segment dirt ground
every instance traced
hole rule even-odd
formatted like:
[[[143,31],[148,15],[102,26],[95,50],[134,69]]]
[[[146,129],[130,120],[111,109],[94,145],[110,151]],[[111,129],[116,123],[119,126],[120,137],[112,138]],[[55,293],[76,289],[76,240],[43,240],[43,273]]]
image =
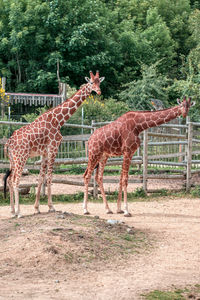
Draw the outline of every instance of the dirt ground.
[[[89,210],[91,214],[91,218],[97,222],[108,219],[120,220],[124,222],[120,230],[131,229],[135,232],[142,232],[144,241],[135,250],[126,248],[119,240],[115,240],[115,245],[119,244],[119,254],[115,248],[107,247],[107,241],[112,241],[111,236],[105,236],[102,240],[98,238],[99,234],[109,234],[109,229],[102,225],[107,223],[94,223],[94,228],[85,223],[85,219],[76,215],[82,215],[82,203],[74,204],[55,204],[57,213],[47,214],[47,205],[41,205],[41,215],[33,215],[33,205],[21,205],[21,212],[26,217],[19,219],[11,219],[8,205],[0,208],[0,299],[64,299],[68,300],[79,299],[83,300],[98,299],[116,299],[122,300],[143,299],[142,295],[155,289],[168,290],[174,288],[184,288],[189,285],[200,284],[200,256],[199,252],[200,246],[199,232],[200,224],[200,199],[194,199],[165,197],[149,202],[141,202],[129,203],[129,207],[132,214],[132,218],[125,218],[121,214],[106,215],[102,203],[89,203]],[[53,185],[53,192],[62,192],[71,193],[77,191],[75,187],[63,186]],[[116,203],[110,203],[111,209],[116,212]],[[112,232],[116,238],[121,235],[121,231]],[[128,255],[121,254],[124,248]],[[170,184],[164,181],[163,185]],[[159,182],[159,188],[163,186]],[[62,259],[65,252],[65,260]],[[25,182],[28,177],[24,177]]]
[[[170,179],[166,180],[159,180],[155,179],[153,180],[148,180],[148,189],[181,189],[183,186],[183,182],[180,180],[174,180]],[[73,194],[81,191],[84,192],[84,186],[68,185],[61,184],[55,183],[57,184],[52,184],[52,194],[56,195],[57,194]],[[62,175],[54,174],[53,178],[60,179],[66,179],[70,181],[78,181],[82,183],[83,183],[83,176],[81,175]],[[23,176],[21,179],[20,183],[24,184],[29,183],[36,183],[38,178],[38,175],[29,175],[27,176]],[[104,187],[106,191],[117,191],[118,189],[118,183],[114,183],[110,184],[106,183],[105,182]],[[128,185],[128,192],[132,192],[137,188],[138,188],[142,187],[142,183],[132,183]],[[109,178],[114,179],[118,179],[119,181],[119,176],[112,176],[106,175],[108,176],[104,176],[104,180]],[[130,178],[128,179],[138,179],[139,177],[132,175],[128,177]],[[200,182],[199,177],[195,176],[194,179],[195,182],[198,181]]]

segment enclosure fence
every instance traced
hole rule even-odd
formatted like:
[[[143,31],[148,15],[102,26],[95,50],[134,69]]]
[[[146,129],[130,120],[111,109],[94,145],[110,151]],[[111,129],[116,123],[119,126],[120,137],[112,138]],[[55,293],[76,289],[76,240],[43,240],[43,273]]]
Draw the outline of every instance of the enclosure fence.
[[[200,123],[196,123],[192,122],[188,119],[185,125],[175,123],[171,124],[164,124],[158,127],[152,128],[145,131],[140,135],[141,145],[134,155],[131,161],[131,167],[140,173],[135,179],[130,178],[128,182],[141,184],[145,192],[153,192],[157,189],[152,190],[148,189],[148,179],[182,180],[184,190],[189,191],[191,187],[191,181],[192,173],[200,173]],[[103,126],[110,122],[97,122],[93,121],[91,126],[65,123],[65,127],[81,128],[89,131],[91,133],[66,136],[64,136],[55,161],[55,168],[65,165],[80,165],[84,167],[88,163],[87,146],[87,141],[96,128]],[[9,168],[9,163],[8,159],[4,157],[4,145],[14,129],[29,123],[19,122],[0,121],[0,169],[4,169]],[[35,169],[39,171],[41,160],[36,159],[28,159],[26,166],[27,169]],[[70,184],[80,186],[84,185],[83,181],[69,181],[66,174],[66,179],[59,180],[53,179],[54,183]],[[111,166],[122,165],[123,157],[108,158],[107,166]],[[98,192],[98,187],[93,177],[90,184],[93,189],[93,195],[96,196]],[[104,179],[104,183],[116,183],[120,180],[110,179]],[[25,185],[28,186],[37,186],[36,182]]]

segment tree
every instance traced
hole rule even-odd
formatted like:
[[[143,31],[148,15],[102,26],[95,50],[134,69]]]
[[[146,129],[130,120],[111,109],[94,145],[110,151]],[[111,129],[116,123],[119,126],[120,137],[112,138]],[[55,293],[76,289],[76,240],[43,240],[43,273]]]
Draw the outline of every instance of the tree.
[[[136,110],[146,110],[144,109],[150,110],[152,107],[150,103],[150,99],[153,98],[162,100],[166,105],[167,103],[168,96],[166,92],[166,88],[168,84],[168,80],[166,76],[161,75],[157,70],[158,63],[150,66],[144,65],[141,66],[142,70],[142,78],[138,80],[135,80],[127,84],[124,91],[120,93],[120,99],[124,101],[128,104],[131,109]]]
[[[191,37],[190,37],[188,42],[193,46],[187,56],[183,58],[183,62],[180,74],[181,74],[179,80],[175,80],[172,85],[169,89],[169,93],[175,93],[178,97],[186,95],[187,96],[191,96],[196,103],[196,105],[192,108],[190,113],[193,120],[196,121],[200,121],[199,113],[200,105],[200,100],[199,102],[200,96],[200,43],[199,39],[200,33],[200,10],[194,10],[190,16],[189,23],[190,24],[189,28],[191,33]]]

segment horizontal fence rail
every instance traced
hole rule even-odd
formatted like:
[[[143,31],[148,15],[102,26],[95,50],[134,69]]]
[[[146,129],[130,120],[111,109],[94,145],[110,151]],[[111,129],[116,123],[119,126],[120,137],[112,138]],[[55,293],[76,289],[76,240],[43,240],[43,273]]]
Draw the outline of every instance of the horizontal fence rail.
[[[200,123],[189,122],[185,125],[179,124],[166,124],[147,130],[140,135],[141,145],[136,154],[131,161],[131,165],[133,166],[137,165],[142,172],[138,179],[134,179],[133,182],[138,182],[143,183],[143,187],[146,192],[148,192],[148,179],[179,179],[186,184],[185,185],[186,190],[189,190],[191,186],[191,174],[200,170],[200,150],[198,150],[200,139]],[[64,136],[55,161],[55,168],[61,165],[85,165],[88,163],[87,150],[87,144],[90,134],[78,134],[76,135]],[[93,120],[91,126],[87,125],[65,123],[64,126],[74,128],[89,129],[92,133],[96,128],[111,123],[109,122],[94,122]],[[9,168],[9,162],[4,156],[3,148],[9,135],[5,136],[0,136],[0,168]],[[174,172],[181,173],[174,175],[156,175],[148,174],[148,169],[152,167],[164,168],[168,167]],[[27,163],[27,169],[39,170],[41,162],[38,158],[33,159],[29,159]],[[0,121],[0,127],[16,126],[18,127],[30,124],[25,122]],[[114,157],[107,160],[107,166],[122,165],[123,161],[123,157]],[[67,180],[62,180],[62,184],[72,184],[79,185],[79,183]],[[90,186],[96,187],[93,181]],[[82,181],[81,186],[84,185]],[[55,178],[53,182],[56,182]]]

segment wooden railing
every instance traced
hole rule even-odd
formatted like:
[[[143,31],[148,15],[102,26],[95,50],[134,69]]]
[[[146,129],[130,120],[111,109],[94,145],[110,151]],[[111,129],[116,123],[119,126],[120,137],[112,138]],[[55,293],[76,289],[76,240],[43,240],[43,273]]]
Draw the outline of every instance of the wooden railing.
[[[146,192],[150,191],[148,188],[148,179],[172,179],[176,180],[179,179],[185,183],[185,189],[189,192],[191,185],[191,174],[194,172],[200,172],[200,152],[199,148],[200,138],[200,123],[189,122],[185,125],[175,124],[166,124],[143,132],[140,137],[142,142],[141,146],[133,157],[131,163],[132,167],[136,165],[142,169],[142,174],[136,180],[130,180],[130,182],[139,182],[143,184],[143,188]],[[91,134],[64,136],[63,139],[62,144],[68,147],[69,143],[82,143],[83,151],[77,150],[77,157],[75,158],[65,155],[65,157],[60,153],[56,159],[55,166],[64,165],[72,165],[77,164],[82,165],[86,165],[88,161],[87,154],[87,142]],[[93,121],[91,126],[76,124],[71,124],[67,123],[63,126],[78,128],[90,129],[91,133],[98,127],[109,123],[96,123]],[[156,174],[149,174],[148,170],[154,166],[159,167],[169,167],[173,174],[164,174],[160,175]],[[7,139],[3,137],[0,141],[1,152],[0,150],[0,168],[9,168],[9,162],[3,156],[3,146]],[[116,158],[110,158],[107,163],[107,165],[121,165],[123,161],[123,157],[118,157]],[[36,161],[29,161],[26,167],[29,169],[39,169],[41,161],[37,159]],[[24,125],[29,123],[17,122],[0,121],[0,125],[8,126],[11,125]],[[73,182],[66,179],[60,183],[67,184],[83,185],[83,182]],[[93,179],[94,194],[97,194],[97,187],[95,182]],[[63,158],[58,158],[60,154]],[[172,130],[169,133],[168,129]],[[58,180],[54,181],[52,182],[58,182]]]

